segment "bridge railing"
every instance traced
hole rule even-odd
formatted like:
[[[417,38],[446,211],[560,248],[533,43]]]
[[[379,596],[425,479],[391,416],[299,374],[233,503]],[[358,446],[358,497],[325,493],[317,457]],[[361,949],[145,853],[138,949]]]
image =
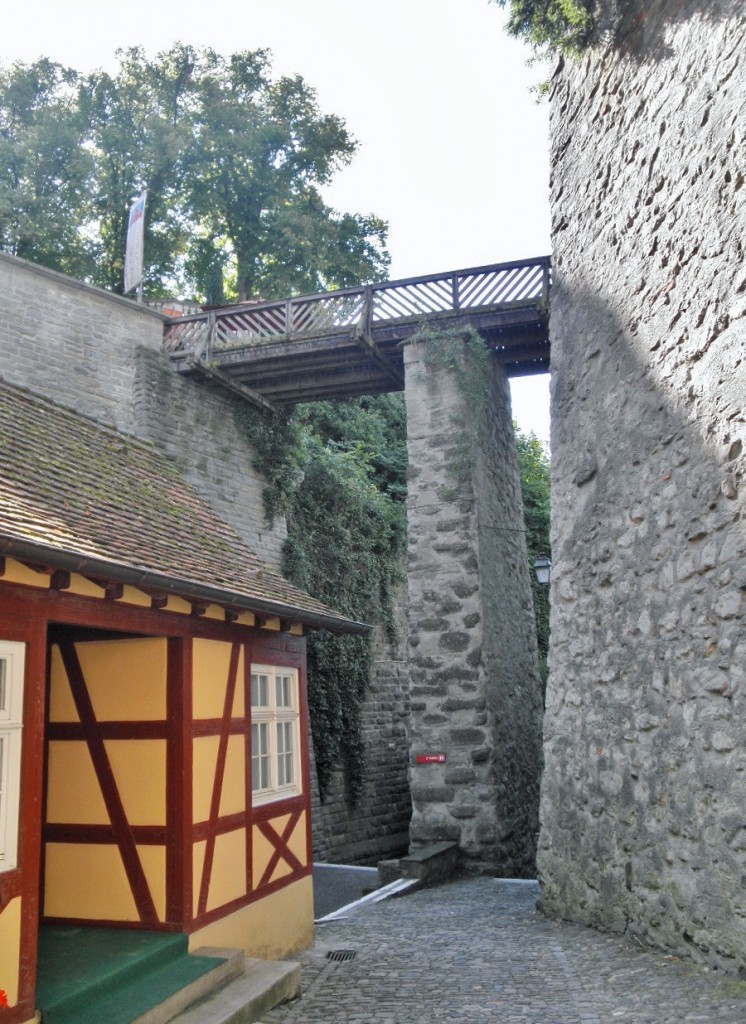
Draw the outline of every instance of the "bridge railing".
[[[168,352],[198,352],[208,355],[211,351],[288,339],[356,331],[367,333],[375,326],[400,320],[425,318],[445,313],[533,303],[543,309],[547,307],[550,278],[550,257],[532,259],[376,284],[272,302],[249,303],[180,318],[165,327],[164,346]]]

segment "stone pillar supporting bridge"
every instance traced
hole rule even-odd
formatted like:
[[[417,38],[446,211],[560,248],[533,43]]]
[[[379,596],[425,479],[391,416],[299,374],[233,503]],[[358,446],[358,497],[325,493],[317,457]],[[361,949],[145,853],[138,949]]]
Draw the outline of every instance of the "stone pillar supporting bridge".
[[[549,370],[548,306],[551,262],[542,257],[272,302],[251,302],[176,319],[166,326],[164,346],[180,372],[205,375],[267,411],[284,404],[404,390],[407,405],[409,470],[408,495],[409,547],[408,580],[409,679],[411,704],[409,773],[414,811],[409,836],[414,849],[439,840],[455,840],[470,865],[507,876],[532,874],[538,818],[542,706],[517,460],[513,443],[508,378]],[[463,375],[439,365],[426,338],[447,333],[464,368],[473,355],[465,337],[478,331],[491,355],[478,402],[458,384]]]

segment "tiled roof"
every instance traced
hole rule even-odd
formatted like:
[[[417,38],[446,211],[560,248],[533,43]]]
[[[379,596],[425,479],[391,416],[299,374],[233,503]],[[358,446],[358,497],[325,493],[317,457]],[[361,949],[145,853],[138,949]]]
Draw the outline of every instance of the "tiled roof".
[[[20,547],[53,553],[57,567],[98,574],[127,582],[264,612],[342,631],[361,631],[364,627],[345,618],[289,583],[247,548],[240,538],[181,477],[173,464],[151,446],[31,394],[0,383],[0,553],[12,553]]]

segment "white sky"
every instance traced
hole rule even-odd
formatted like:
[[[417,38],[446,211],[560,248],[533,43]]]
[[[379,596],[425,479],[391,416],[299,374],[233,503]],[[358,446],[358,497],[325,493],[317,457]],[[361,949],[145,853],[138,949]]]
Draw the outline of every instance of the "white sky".
[[[0,61],[31,61],[42,54],[81,71],[114,64],[116,48],[142,44],[151,55],[178,41],[225,53],[268,46],[276,74],[301,74],[316,90],[322,112],[341,115],[360,144],[352,165],[340,173],[326,195],[329,203],[339,210],[375,214],[388,221],[392,278],[408,277],[542,255],[550,252],[548,194],[548,106],[537,103],[530,89],[548,72],[526,64],[530,52],[503,32],[504,12],[486,0],[319,0],[185,0],[178,2],[131,0],[125,5],[98,0],[32,0],[4,13],[0,45]],[[548,377],[513,381],[513,413],[521,426],[548,441]]]

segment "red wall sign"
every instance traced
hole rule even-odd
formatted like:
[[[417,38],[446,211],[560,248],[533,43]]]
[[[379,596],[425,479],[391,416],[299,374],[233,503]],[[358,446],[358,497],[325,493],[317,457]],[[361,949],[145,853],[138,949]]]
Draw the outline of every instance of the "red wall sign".
[[[443,753],[435,753],[431,754],[420,754],[415,756],[416,764],[440,764],[446,762],[446,755]]]

